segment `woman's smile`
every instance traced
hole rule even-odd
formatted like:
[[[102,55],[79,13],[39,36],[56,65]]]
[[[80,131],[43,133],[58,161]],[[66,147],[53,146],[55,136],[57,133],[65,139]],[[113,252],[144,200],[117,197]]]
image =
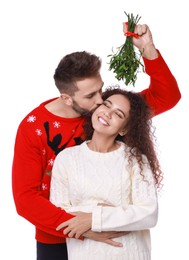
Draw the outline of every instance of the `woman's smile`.
[[[105,120],[103,120],[105,119],[100,116],[98,118],[98,120],[99,122],[104,125],[108,126],[109,125],[107,121]]]

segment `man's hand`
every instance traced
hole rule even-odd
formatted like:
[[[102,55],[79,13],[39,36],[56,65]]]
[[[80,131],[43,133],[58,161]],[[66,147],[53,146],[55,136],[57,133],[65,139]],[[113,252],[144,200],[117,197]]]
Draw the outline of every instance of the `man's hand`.
[[[121,247],[124,245],[111,239],[119,237],[126,235],[131,232],[124,231],[126,232],[118,232],[114,231],[104,232],[94,232],[90,230],[83,234],[83,236],[92,240],[98,241],[101,242],[117,247]]]
[[[66,233],[70,238],[74,238],[78,239],[84,237],[97,241],[106,243],[110,245],[118,247],[123,247],[122,243],[117,242],[111,239],[123,236],[128,234],[131,233],[127,231],[119,232],[115,231],[103,232],[95,232],[91,231],[92,215],[92,213],[77,212],[73,212],[75,213],[71,213],[76,216],[75,217],[71,219],[60,224],[56,229],[57,230],[61,230],[59,229],[65,228],[63,232],[66,236]],[[97,204],[103,206],[110,206],[110,205],[102,203]]]
[[[138,35],[139,37],[137,38],[133,37],[133,44],[142,52],[142,56],[150,60],[154,59],[158,57],[158,53],[156,49],[153,41],[152,34],[149,28],[146,24],[140,25],[142,24],[137,24],[135,27],[134,33]],[[126,33],[127,31],[127,27],[125,23],[123,23],[123,32]]]
[[[56,229],[57,230],[61,230],[59,229],[65,228],[63,232],[66,236],[66,234],[71,238],[73,237],[77,239],[81,236],[87,231],[91,229],[92,217],[92,213],[77,212],[73,212],[75,213],[71,213],[76,216],[75,217],[71,219],[60,224]]]

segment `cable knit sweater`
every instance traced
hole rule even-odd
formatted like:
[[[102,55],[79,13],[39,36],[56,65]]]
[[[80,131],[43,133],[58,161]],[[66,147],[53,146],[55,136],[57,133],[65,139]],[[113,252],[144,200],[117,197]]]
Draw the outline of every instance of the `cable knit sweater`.
[[[122,142],[118,149],[114,151],[106,153],[95,152],[89,149],[86,141],[80,145],[66,149],[58,154],[55,160],[52,174],[50,199],[55,205],[63,208],[70,212],[79,211],[92,212],[92,231],[107,231],[111,230],[120,231],[131,231],[130,234],[114,239],[123,243],[123,247],[114,247],[107,244],[87,239],[83,241],[77,240],[73,238],[68,238],[67,241],[69,260],[123,260],[149,260],[151,255],[150,234],[149,229],[155,226],[157,221],[158,210],[157,195],[153,175],[144,156],[145,163],[143,172],[144,178],[139,172],[139,166],[135,160],[129,166],[126,146]],[[104,203],[112,205],[107,207],[97,206],[98,203]]]

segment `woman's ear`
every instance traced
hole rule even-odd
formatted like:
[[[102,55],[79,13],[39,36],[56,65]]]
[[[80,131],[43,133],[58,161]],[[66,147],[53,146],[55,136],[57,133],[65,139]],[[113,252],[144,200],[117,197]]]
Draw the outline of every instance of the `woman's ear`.
[[[63,100],[65,104],[69,106],[73,104],[73,101],[71,96],[65,93],[61,94],[61,99]]]
[[[124,136],[125,135],[127,131],[125,127],[124,129],[122,129],[119,133],[120,136]]]

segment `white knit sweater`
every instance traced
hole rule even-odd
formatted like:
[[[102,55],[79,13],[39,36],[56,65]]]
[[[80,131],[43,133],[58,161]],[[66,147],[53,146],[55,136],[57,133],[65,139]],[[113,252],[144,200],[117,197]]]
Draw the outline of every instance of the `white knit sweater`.
[[[124,247],[114,247],[104,243],[86,239],[82,241],[75,239],[67,239],[67,243],[69,260],[151,260],[151,255],[150,234],[149,229],[155,226],[157,222],[158,210],[157,194],[152,173],[144,156],[145,165],[143,173],[144,177],[141,176],[137,162],[133,162],[132,166],[129,166],[126,153],[127,149],[123,142],[118,149],[114,151],[106,153],[95,152],[89,149],[86,141],[80,145],[65,149],[57,155],[54,164],[51,183],[51,192],[50,199],[54,204],[63,208],[69,212],[79,211],[92,212],[92,231],[131,231],[130,234],[114,239],[122,243]],[[112,207],[107,207],[97,206],[98,203],[112,204]]]

